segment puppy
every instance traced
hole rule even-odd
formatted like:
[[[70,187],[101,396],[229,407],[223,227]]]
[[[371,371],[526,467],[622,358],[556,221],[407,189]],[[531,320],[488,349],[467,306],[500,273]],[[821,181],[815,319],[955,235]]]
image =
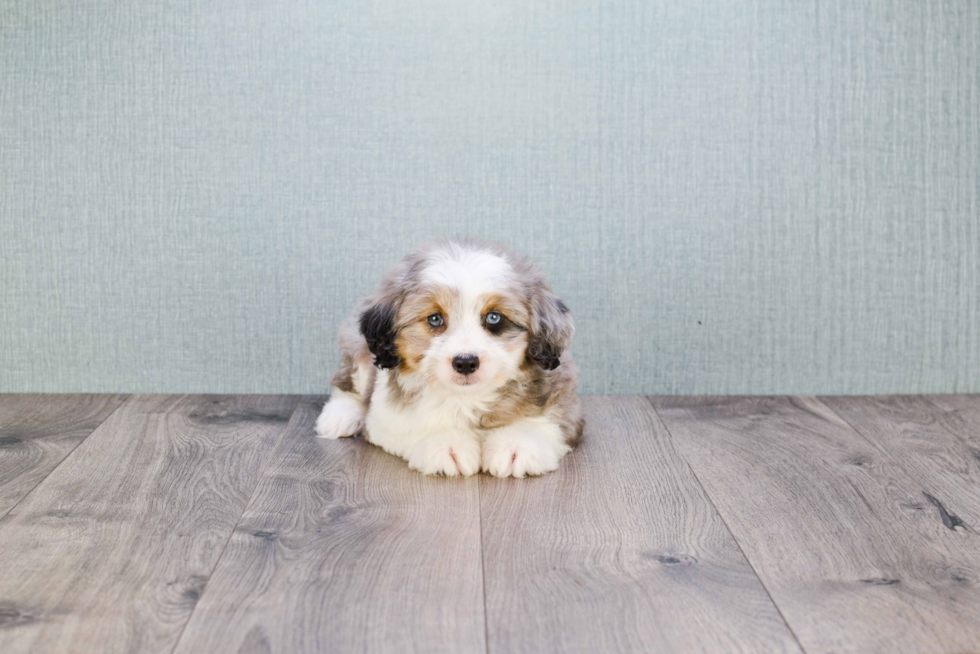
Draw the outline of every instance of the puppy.
[[[443,240],[410,254],[390,270],[377,292],[363,301],[358,312],[341,326],[338,342],[344,359],[331,380],[334,391],[316,423],[317,435],[324,438],[348,437],[360,432],[366,440],[406,460],[410,467],[425,474],[470,476],[482,470],[499,477],[538,475],[557,469],[560,459],[581,441],[584,424],[576,391],[577,369],[567,350],[575,330],[569,310],[554,294],[540,272],[524,258],[502,248],[472,240]]]

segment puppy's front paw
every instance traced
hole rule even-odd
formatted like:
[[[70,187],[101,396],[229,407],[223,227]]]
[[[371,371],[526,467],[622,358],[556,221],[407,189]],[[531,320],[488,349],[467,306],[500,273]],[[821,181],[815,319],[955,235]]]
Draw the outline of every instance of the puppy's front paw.
[[[352,436],[358,432],[363,427],[364,411],[362,405],[355,398],[337,393],[326,404],[316,422],[315,430],[318,437],[333,439]]]
[[[480,468],[480,447],[475,438],[462,438],[449,440],[436,437],[421,441],[413,450],[408,460],[409,467],[424,474],[467,477],[477,473]]]
[[[559,466],[560,456],[554,452],[544,452],[541,448],[529,447],[519,444],[512,444],[504,447],[490,447],[484,452],[483,469],[493,475],[499,477],[520,477],[540,475],[556,470]]]
[[[531,423],[523,426],[526,431],[519,425],[504,428],[497,432],[489,434],[484,442],[482,454],[482,469],[497,477],[521,477],[541,475],[556,470],[562,457],[571,449],[565,442],[556,426],[548,424],[540,425]]]

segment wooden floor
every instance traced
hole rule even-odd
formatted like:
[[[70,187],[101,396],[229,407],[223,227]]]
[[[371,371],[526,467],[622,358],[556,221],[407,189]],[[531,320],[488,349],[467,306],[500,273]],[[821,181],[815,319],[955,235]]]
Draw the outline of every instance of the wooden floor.
[[[409,471],[404,462],[356,439],[329,441],[313,438],[313,422],[325,398],[286,396],[212,396],[0,395],[0,652],[708,652],[980,653],[980,396],[699,398],[585,397],[586,440],[552,475],[524,480],[430,478]]]

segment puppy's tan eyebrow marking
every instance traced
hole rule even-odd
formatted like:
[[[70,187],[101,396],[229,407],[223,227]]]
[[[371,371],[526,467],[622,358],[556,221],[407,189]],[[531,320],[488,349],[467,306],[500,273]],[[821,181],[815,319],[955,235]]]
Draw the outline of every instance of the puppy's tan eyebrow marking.
[[[458,303],[458,293],[452,289],[444,288],[436,288],[426,294],[428,299],[429,305],[446,317],[452,314]]]
[[[520,304],[516,299],[503,294],[489,294],[484,297],[482,303],[481,316],[484,316],[491,311],[496,311],[509,320],[516,327],[526,331],[526,329],[522,323],[526,321],[527,317]]]
[[[424,286],[413,290],[407,294],[399,315],[398,327],[403,328],[421,322],[425,322],[429,316],[439,312],[447,323],[457,301],[455,292],[443,287]]]
[[[481,313],[484,314],[496,308],[499,312],[504,312],[503,307],[509,303],[505,296],[498,294],[490,294],[483,298]]]

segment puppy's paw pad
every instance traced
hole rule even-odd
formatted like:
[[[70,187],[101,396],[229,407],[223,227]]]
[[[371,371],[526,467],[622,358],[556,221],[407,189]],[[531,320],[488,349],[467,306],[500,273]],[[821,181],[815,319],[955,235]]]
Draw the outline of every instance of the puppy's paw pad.
[[[317,420],[315,427],[316,435],[321,438],[333,439],[352,436],[358,432],[363,426],[364,413],[361,404],[352,398],[344,396],[336,396],[327,403]]]

